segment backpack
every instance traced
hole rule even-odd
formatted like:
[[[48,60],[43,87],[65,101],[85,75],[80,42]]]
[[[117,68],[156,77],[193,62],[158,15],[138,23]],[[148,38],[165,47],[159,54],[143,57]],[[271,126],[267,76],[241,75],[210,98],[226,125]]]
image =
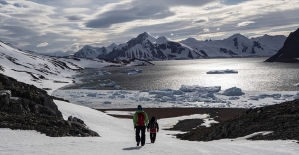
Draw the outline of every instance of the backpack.
[[[149,124],[150,133],[156,133],[157,131],[157,125],[156,121],[152,122],[152,120]]]
[[[145,117],[143,112],[139,113],[138,112],[137,121],[137,125],[140,126],[144,126],[145,124]]]
[[[150,122],[149,124],[149,128],[152,129],[156,129],[156,121],[154,122]]]

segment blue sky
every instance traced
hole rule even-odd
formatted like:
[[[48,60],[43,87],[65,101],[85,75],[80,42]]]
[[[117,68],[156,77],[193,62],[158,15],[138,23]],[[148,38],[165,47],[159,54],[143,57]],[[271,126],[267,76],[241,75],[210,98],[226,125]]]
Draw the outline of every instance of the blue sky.
[[[66,1],[62,0],[0,0],[0,40],[11,43],[16,46],[22,49],[35,51],[40,53],[63,52],[76,52],[85,45],[103,46],[107,46],[113,43],[119,44],[125,42],[141,33],[148,32],[154,36],[165,36],[173,40],[179,41],[191,37],[201,40],[208,39],[223,39],[236,33],[240,33],[248,37],[254,37],[266,34],[273,35],[287,35],[299,27],[299,0],[183,0],[104,0],[70,0]]]

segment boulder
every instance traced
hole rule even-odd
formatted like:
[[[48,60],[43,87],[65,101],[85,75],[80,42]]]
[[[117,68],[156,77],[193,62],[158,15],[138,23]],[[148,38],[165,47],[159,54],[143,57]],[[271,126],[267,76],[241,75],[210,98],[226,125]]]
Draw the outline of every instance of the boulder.
[[[74,117],[69,121],[64,120],[61,113],[51,97],[45,91],[34,86],[19,82],[12,78],[6,76],[0,73],[0,128],[5,128],[27,130],[35,130],[42,133],[52,137],[73,136],[87,137],[88,136],[99,136],[99,134],[89,129],[84,123],[84,121],[78,118]]]

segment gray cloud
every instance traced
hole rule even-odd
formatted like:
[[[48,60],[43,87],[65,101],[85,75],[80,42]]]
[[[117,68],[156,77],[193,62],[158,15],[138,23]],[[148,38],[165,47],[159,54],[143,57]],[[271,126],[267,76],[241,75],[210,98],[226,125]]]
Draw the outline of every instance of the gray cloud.
[[[221,2],[226,5],[236,5],[243,2],[247,1],[249,0],[222,0]]]
[[[72,15],[70,16],[66,16],[67,19],[71,21],[82,20],[83,18],[83,17],[76,15]]]
[[[0,0],[0,4],[4,5],[8,5],[10,3],[5,2],[7,1],[1,0]]]
[[[21,37],[31,37],[33,35],[37,35],[39,34],[35,31],[25,27],[21,26],[5,25],[1,25],[0,28],[4,30],[7,30],[9,33],[4,36],[6,36],[14,38]]]
[[[132,21],[136,20],[149,19],[161,19],[175,15],[175,13],[170,11],[170,7],[173,6],[201,6],[218,0],[183,0],[185,1],[179,0],[152,0],[150,4],[147,0],[134,0],[126,5],[131,7],[130,8],[122,9],[124,8],[124,4],[119,4],[112,10],[107,11],[103,13],[98,14],[96,18],[85,23],[85,26],[91,28],[107,28],[114,24],[123,23]]]
[[[207,20],[202,19],[194,21],[194,23],[203,23],[208,21],[205,21]]]
[[[215,0],[162,0],[164,1],[158,0],[151,0],[155,2],[153,3],[161,4],[161,3],[168,6],[200,6],[213,2],[217,1]]]
[[[130,8],[126,9],[121,9],[113,10],[102,13],[98,15],[96,19],[91,20],[85,23],[87,27],[94,28],[105,28],[109,27],[113,24],[128,22],[136,20],[147,19],[160,19],[168,17],[174,15],[174,13],[170,11],[167,7],[159,5],[143,5],[145,6],[139,5],[141,6],[134,6]]]

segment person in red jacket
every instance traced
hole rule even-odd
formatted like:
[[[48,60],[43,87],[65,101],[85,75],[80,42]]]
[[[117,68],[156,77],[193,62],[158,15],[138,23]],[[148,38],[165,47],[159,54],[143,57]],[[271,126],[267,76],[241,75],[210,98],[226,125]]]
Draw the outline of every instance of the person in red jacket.
[[[141,146],[144,146],[145,144],[145,138],[146,140],[145,134],[146,126],[148,126],[148,116],[146,112],[144,111],[143,110],[141,105],[138,105],[137,111],[135,113],[133,117],[133,121],[136,137],[137,146],[139,146],[140,141],[141,142]],[[141,135],[140,137],[140,133],[141,131]]]
[[[151,143],[154,143],[156,139],[156,133],[159,132],[159,126],[155,117],[153,116],[149,122],[149,123],[147,127],[147,131],[151,133],[150,134]]]

